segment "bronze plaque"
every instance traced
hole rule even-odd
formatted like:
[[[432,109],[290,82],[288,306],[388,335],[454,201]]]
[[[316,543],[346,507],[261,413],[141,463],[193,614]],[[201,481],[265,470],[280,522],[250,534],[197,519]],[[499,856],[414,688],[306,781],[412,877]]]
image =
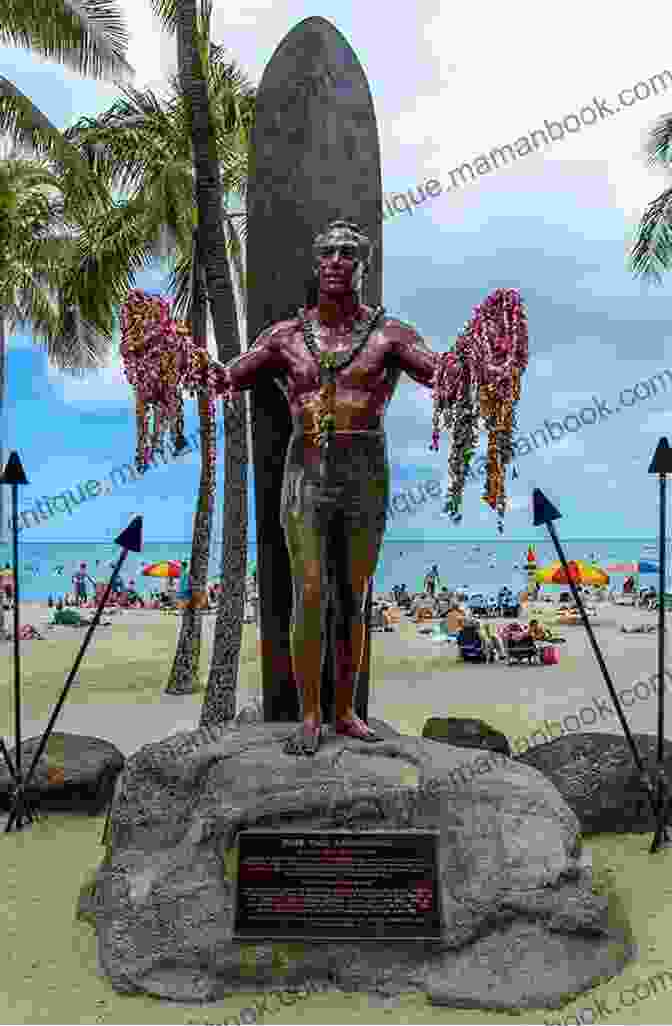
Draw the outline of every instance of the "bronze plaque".
[[[438,832],[415,830],[354,832],[345,830],[315,831],[248,830],[240,833],[234,931],[234,939],[323,940],[440,940],[442,923],[437,862]]]

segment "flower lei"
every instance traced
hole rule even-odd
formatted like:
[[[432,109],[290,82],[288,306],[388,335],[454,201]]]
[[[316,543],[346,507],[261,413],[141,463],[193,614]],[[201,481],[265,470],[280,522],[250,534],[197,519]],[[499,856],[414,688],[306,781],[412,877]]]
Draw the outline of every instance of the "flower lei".
[[[184,432],[183,391],[195,398],[206,389],[211,424],[215,417],[216,371],[209,361],[204,339],[194,342],[185,324],[170,318],[170,304],[165,298],[152,296],[136,288],[130,292],[121,310],[122,341],[120,347],[126,377],[135,392],[137,433],[136,467],[142,474],[157,451],[165,458],[166,439],[169,433],[176,453],[187,447]],[[216,446],[213,438],[210,449],[211,471],[216,458]],[[150,415],[153,419],[151,435],[149,431]]]
[[[351,335],[353,342],[347,353],[335,353],[331,351],[320,351],[316,345],[312,325],[307,316],[305,308],[300,308],[298,312],[305,344],[320,368],[321,387],[318,397],[316,424],[320,447],[325,453],[336,425],[335,408],[336,384],[336,374],[350,365],[363,349],[376,325],[385,312],[382,306],[375,308],[370,316],[361,325],[354,329]]]
[[[450,484],[445,510],[456,524],[462,520],[461,509],[465,480],[478,440],[480,421],[488,431],[487,475],[484,499],[498,513],[498,530],[501,534],[506,507],[505,470],[514,457],[512,437],[516,429],[515,407],[520,397],[521,378],[528,362],[528,336],[526,315],[519,292],[508,289],[498,289],[474,310],[474,315],[457,339],[453,351],[439,356],[433,382],[434,406],[431,450],[437,451],[440,428],[452,433],[452,446],[449,461]]]

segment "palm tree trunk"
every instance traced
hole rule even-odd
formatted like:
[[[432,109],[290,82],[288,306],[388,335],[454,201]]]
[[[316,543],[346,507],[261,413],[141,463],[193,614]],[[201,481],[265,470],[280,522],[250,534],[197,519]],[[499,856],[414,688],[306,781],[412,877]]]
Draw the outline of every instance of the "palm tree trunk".
[[[225,481],[226,485],[224,515],[222,525],[222,550],[219,597],[210,670],[200,724],[212,726],[229,721],[235,716],[238,672],[242,635],[242,618],[244,610],[247,557],[247,530],[248,520],[247,497],[247,480],[250,424],[249,413],[249,393],[237,400],[233,415],[226,413]],[[235,303],[236,322],[239,340],[246,338],[244,291],[243,282],[234,263],[230,236],[227,231],[227,253]],[[231,533],[230,521],[237,519],[242,527],[236,536]]]
[[[6,346],[5,319],[0,311],[0,468],[4,469],[4,453],[6,445],[6,440],[4,436],[5,412]],[[4,544],[7,538],[5,516],[5,490],[0,486],[0,544]]]
[[[5,408],[6,347],[5,318],[0,310],[0,468],[4,471],[4,452],[7,440],[4,438]],[[5,489],[0,485],[0,545],[7,539],[5,517]],[[0,641],[6,638],[4,603],[4,596],[0,593]]]
[[[207,82],[198,51],[196,0],[177,0],[176,19],[180,84],[190,112],[199,229],[204,261],[208,295],[219,360],[225,363],[239,354],[240,350],[221,210],[222,188],[214,128],[211,123]],[[201,725],[215,725],[231,718],[235,713],[235,699],[242,634],[244,578],[247,560],[247,452],[243,403],[239,398],[233,410],[225,410],[225,500],[223,521],[222,588],[215,632],[215,645],[219,654],[211,667],[201,718]]]
[[[201,444],[201,470],[197,508],[195,512],[189,577],[192,596],[183,613],[180,634],[170,678],[166,690],[166,694],[192,694],[202,689],[199,675],[203,617],[203,611],[194,600],[207,589],[207,584],[216,474],[213,448],[215,443],[212,404],[207,392],[203,391],[198,397]],[[207,316],[205,298],[196,273],[195,279],[196,284],[191,319],[191,328],[193,341],[206,349],[206,322]],[[198,262],[198,255],[194,252],[194,260]]]

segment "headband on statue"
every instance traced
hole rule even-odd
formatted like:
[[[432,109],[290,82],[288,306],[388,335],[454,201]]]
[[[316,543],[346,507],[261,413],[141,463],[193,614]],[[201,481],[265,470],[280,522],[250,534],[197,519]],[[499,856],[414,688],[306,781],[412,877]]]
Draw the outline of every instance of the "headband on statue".
[[[329,223],[325,231],[316,236],[313,245],[313,252],[316,263],[319,259],[322,251],[327,248],[345,246],[353,246],[357,252],[357,258],[364,270],[368,270],[371,261],[372,245],[370,240],[357,224],[343,220],[336,220]]]

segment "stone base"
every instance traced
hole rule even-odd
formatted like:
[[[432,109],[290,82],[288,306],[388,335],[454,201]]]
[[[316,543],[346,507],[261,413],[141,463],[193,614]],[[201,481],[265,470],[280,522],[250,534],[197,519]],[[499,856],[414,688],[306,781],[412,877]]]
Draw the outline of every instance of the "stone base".
[[[101,965],[117,992],[147,994],[186,1002],[218,1000],[238,990],[284,990],[312,980],[343,989],[385,995],[418,988],[437,1004],[515,1009],[528,1004],[558,1008],[568,997],[618,973],[632,955],[628,930],[611,917],[606,899],[593,894],[591,875],[581,859],[578,820],[549,781],[532,769],[496,753],[487,755],[487,771],[461,772],[466,764],[483,762],[483,752],[394,734],[374,745],[329,734],[314,759],[285,756],[282,746],[295,724],[237,724],[180,734],[142,748],[129,759],[117,788],[111,815],[108,852],[97,872],[82,887],[77,914],[95,925]],[[438,856],[444,932],[437,942],[372,942],[240,943],[232,940],[238,831],[252,826],[267,829],[438,829]]]

